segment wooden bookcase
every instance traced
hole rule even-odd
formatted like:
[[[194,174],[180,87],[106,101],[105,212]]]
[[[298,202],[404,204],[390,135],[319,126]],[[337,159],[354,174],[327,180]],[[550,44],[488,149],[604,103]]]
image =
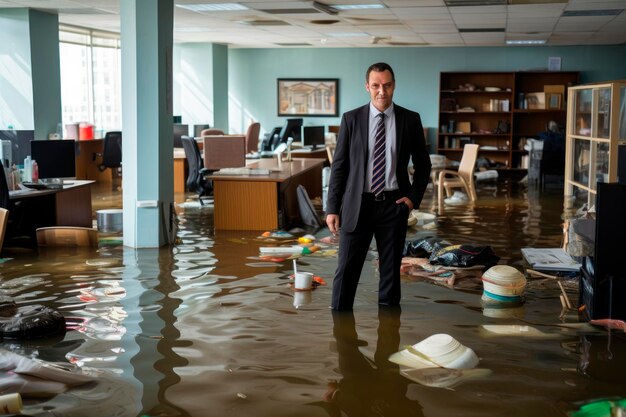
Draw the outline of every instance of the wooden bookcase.
[[[534,137],[547,129],[548,122],[553,120],[565,131],[567,88],[578,83],[578,72],[561,72],[533,71],[531,72],[441,72],[440,78],[439,127],[437,146],[437,153],[445,155],[448,159],[460,161],[464,143],[476,143],[480,145],[479,157],[485,157],[498,165],[496,169],[526,169],[524,156],[528,157],[528,152],[524,150],[525,139]]]

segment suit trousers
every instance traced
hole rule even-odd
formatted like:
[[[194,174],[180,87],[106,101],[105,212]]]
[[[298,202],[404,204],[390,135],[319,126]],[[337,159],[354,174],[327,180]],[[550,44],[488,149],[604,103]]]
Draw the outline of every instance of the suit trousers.
[[[352,309],[357,287],[365,260],[373,237],[375,238],[379,259],[379,281],[378,304],[383,305],[394,306],[399,305],[401,295],[400,282],[400,269],[406,233],[409,210],[407,205],[403,203],[398,204],[394,201],[404,196],[398,191],[385,192],[385,199],[381,201],[375,201],[372,193],[364,193],[360,208],[359,216],[355,230],[351,232],[340,230],[340,239],[338,261],[338,265],[333,282],[332,304],[331,308],[335,310],[347,310]]]

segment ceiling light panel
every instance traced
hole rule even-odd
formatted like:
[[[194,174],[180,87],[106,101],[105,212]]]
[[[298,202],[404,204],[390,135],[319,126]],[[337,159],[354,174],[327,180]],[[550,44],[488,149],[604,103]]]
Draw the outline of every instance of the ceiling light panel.
[[[340,5],[331,5],[331,7],[335,9],[340,11],[359,10],[383,9],[385,8],[385,6],[381,4],[344,4]]]
[[[214,3],[212,4],[176,4],[176,7],[196,12],[209,12],[230,11],[234,11],[249,10],[249,8],[241,4],[237,3]]]
[[[622,13],[625,9],[608,9],[600,10],[596,9],[576,10],[569,10],[569,9],[563,12],[562,17],[590,17],[609,16],[611,17],[616,16]]]
[[[508,45],[541,45],[546,43],[546,39],[534,39],[536,40],[528,39],[511,39],[506,41],[507,46]]]

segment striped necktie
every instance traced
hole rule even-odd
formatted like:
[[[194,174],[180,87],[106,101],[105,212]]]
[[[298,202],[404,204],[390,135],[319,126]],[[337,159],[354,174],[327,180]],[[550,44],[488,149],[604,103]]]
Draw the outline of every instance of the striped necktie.
[[[375,137],[373,160],[372,182],[371,191],[377,197],[383,192],[385,185],[386,158],[385,133],[384,113],[380,113],[376,116],[380,118],[377,125]]]

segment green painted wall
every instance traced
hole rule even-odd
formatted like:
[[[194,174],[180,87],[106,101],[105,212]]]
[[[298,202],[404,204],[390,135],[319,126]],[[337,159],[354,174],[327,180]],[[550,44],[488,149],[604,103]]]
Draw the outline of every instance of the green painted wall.
[[[397,84],[394,100],[398,104],[417,111],[421,114],[425,126],[434,127],[438,125],[438,95],[439,73],[443,71],[500,71],[547,70],[548,58],[554,56],[561,57],[563,71],[580,71],[582,83],[626,78],[626,45],[612,46],[449,48],[408,48],[290,49],[230,49],[229,54],[229,76],[231,119],[231,126],[244,126],[251,118],[260,121],[264,132],[284,123],[285,117],[277,117],[277,78],[339,78],[339,114],[368,102],[369,97],[364,88],[364,73],[370,64],[381,61],[387,62],[394,68]],[[320,118],[305,118],[304,124],[339,124],[340,117],[324,117]],[[234,110],[241,120],[233,121]]]
[[[62,122],[61,89],[59,43],[58,17],[56,14],[51,14],[30,9],[29,13],[30,17],[30,31],[32,78],[32,82],[34,94],[33,99],[33,111],[34,117],[35,139],[47,139],[49,133],[57,132],[57,124]]]

